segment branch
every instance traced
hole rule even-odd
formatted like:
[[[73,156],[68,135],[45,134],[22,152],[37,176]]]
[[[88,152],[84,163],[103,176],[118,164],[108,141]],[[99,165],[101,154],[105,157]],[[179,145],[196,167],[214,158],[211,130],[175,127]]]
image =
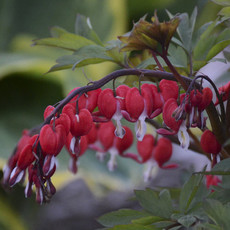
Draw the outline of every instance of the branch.
[[[40,126],[40,128],[39,129],[46,124],[49,124],[52,118],[57,113],[73,98],[77,95],[79,94],[83,94],[90,91],[100,88],[112,80],[122,76],[131,76],[129,75],[143,76],[147,78],[141,78],[145,81],[153,78],[157,78],[171,80],[177,81],[172,73],[159,71],[142,69],[122,69],[113,72],[109,74],[103,78],[97,81],[92,82],[92,84],[85,86],[82,87],[75,90],[65,98],[61,101],[60,101],[56,107]],[[191,83],[191,79],[187,77],[183,76],[181,76],[184,81],[188,83]]]

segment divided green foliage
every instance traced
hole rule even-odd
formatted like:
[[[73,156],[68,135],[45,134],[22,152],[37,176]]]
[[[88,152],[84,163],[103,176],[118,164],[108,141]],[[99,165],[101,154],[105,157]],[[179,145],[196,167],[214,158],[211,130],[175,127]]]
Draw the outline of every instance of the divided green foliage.
[[[50,72],[56,71],[59,70],[72,68],[73,69],[91,64],[95,64],[100,63],[107,61],[113,61],[113,59],[106,54],[106,48],[98,45],[88,45],[90,46],[85,46],[79,49],[72,55],[66,55],[59,58],[55,61],[59,64],[54,65],[49,71]]]
[[[76,20],[75,23],[75,32],[76,34],[86,38],[93,41],[97,44],[103,46],[103,44],[101,40],[94,30],[93,31],[92,26],[89,18],[83,15],[77,14]]]
[[[159,194],[159,195],[154,191],[148,188],[144,191],[140,190],[136,190],[135,193],[137,199],[140,204],[143,208],[145,210],[156,216],[164,218],[170,218],[170,217],[173,212],[173,208],[170,194],[168,190],[162,190]]]
[[[211,171],[201,172],[196,173],[196,174],[211,175],[230,175],[230,159],[226,159],[221,161],[213,167]]]
[[[204,209],[206,213],[209,217],[215,224],[219,226],[223,229],[229,229],[230,223],[230,218],[229,220],[230,212],[230,204],[223,205],[222,203],[216,200],[210,199],[208,199],[204,204]]]
[[[116,225],[126,224],[130,224],[132,220],[134,220],[147,217],[149,216],[149,214],[144,212],[139,211],[130,209],[122,209],[120,210],[108,213],[98,218],[98,222],[104,226],[107,227],[112,227]]]
[[[209,62],[220,52],[230,44],[230,37],[228,29],[224,30],[222,33],[218,34],[216,31],[217,26],[219,25],[227,19],[229,11],[228,7],[222,9],[222,11],[218,14],[225,16],[220,20],[218,19],[213,22],[206,23],[199,28],[195,30],[195,26],[197,15],[197,8],[195,8],[190,17],[190,19],[187,13],[180,14],[181,21],[178,27],[177,32],[180,40],[174,37],[172,40],[175,44],[183,48],[186,53],[188,57],[187,59],[193,62],[192,66],[194,71],[198,70]],[[166,11],[171,19],[173,16],[170,12]],[[220,61],[219,59],[215,59],[215,61]],[[191,63],[187,63],[186,67],[187,66]]]
[[[34,45],[38,45],[51,46],[55,47],[60,48],[71,51],[76,51],[85,46],[92,45],[96,44],[94,42],[82,36],[67,32],[61,31],[64,33],[56,34],[59,37],[54,37],[39,39],[34,40]]]

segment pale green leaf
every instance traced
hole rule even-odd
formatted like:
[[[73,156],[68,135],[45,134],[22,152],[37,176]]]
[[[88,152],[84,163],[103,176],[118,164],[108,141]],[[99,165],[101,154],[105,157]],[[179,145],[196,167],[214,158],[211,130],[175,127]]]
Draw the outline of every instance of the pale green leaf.
[[[182,189],[181,192],[179,200],[179,204],[180,210],[181,212],[186,214],[189,210],[189,208],[190,210],[193,204],[194,206],[194,199],[197,194],[199,187],[202,181],[203,176],[201,175],[192,175],[189,180],[184,184]]]
[[[221,161],[212,168],[212,171],[223,171],[225,172],[230,171],[230,159],[226,159]]]
[[[160,194],[158,195],[157,193],[150,189],[146,189],[146,191],[138,190],[135,191],[135,194],[137,199],[142,207],[147,211],[151,213],[155,216],[161,217],[164,218],[170,218],[171,215],[173,211],[172,203],[169,191],[167,190],[162,190]]]
[[[51,28],[50,32],[52,37],[56,37],[57,38],[61,36],[62,34],[69,33],[69,32],[65,30],[65,29],[58,26],[55,26]]]
[[[168,52],[170,56],[169,55],[169,59],[174,66],[178,67],[187,68],[187,56],[183,48],[179,47],[176,47],[172,45],[170,45],[169,48]]]
[[[230,225],[230,217],[229,219],[230,213],[230,206],[228,205],[224,205],[220,202],[216,200],[210,199],[208,199],[204,204],[204,209],[207,214],[212,220],[216,224],[224,229],[228,229]]]
[[[215,61],[220,62],[227,64],[227,60],[224,58],[212,58],[209,62],[209,63],[212,62],[217,62]]]
[[[38,45],[51,46],[60,48],[72,51],[76,51],[85,46],[92,45],[96,44],[94,42],[86,38],[75,34],[69,33],[61,33],[59,37],[55,37],[39,39],[34,40],[34,45]]]
[[[206,59],[207,61],[211,59],[215,56],[225,48],[229,45],[230,45],[230,40],[225,40],[227,41],[223,41],[218,43],[213,46],[212,47],[209,51],[206,57]]]
[[[121,210],[111,212],[104,215],[98,218],[97,221],[101,224],[106,227],[112,227],[116,225],[127,224],[131,223],[131,221],[137,219],[149,216],[149,214],[135,210],[129,209],[119,209]]]
[[[93,29],[90,20],[90,18],[83,15],[77,14],[76,20],[75,23],[75,32],[76,34],[84,37],[95,42],[97,44],[103,46],[103,44],[102,42],[96,33]]]
[[[230,6],[230,4],[229,0],[210,0],[217,4],[224,6]]]
[[[192,215],[186,215],[181,217],[177,220],[177,221],[185,227],[188,228],[195,222],[196,222],[196,218]]]
[[[223,16],[227,18],[230,18],[230,6],[226,7],[225,7],[217,14]]]
[[[149,225],[153,223],[158,222],[164,220],[163,218],[155,216],[145,216],[147,217],[143,217],[138,219],[132,220],[133,225],[134,224]]]
[[[58,64],[55,65],[48,71],[51,72],[59,70],[72,68],[73,69],[91,64],[96,64],[101,63],[107,61],[114,61],[113,59],[106,54],[106,50],[104,47],[96,45],[89,45],[91,46],[87,46],[83,47],[77,51],[72,55],[66,55],[59,58],[56,61]]]
[[[122,52],[120,52],[121,44],[120,40],[113,40],[108,42],[108,45],[106,45],[106,53],[118,63],[122,65],[123,62],[124,64],[124,58],[125,54]]]

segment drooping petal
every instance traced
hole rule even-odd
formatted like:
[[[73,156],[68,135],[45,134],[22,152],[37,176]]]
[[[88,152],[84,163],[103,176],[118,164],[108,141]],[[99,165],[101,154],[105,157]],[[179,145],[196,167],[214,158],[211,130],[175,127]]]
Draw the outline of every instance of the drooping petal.
[[[108,151],[110,155],[110,158],[107,164],[109,171],[112,171],[110,172],[114,171],[117,166],[116,156],[119,154],[117,149],[114,147],[113,147],[108,150]]]
[[[130,88],[127,93],[126,96],[125,105],[126,103],[126,109],[131,118],[137,120],[142,113],[144,109],[144,102],[143,98],[140,94],[139,90],[137,88],[133,87],[134,88]]]
[[[185,150],[187,150],[189,146],[190,142],[190,137],[187,131],[186,122],[184,121],[181,125],[178,132],[178,139],[182,148]]]
[[[143,163],[150,159],[152,155],[153,151],[154,145],[155,140],[153,136],[149,134],[146,134],[143,139],[142,141],[138,141],[137,144],[137,148],[138,152],[142,159],[142,161]]]
[[[140,115],[140,116],[136,123],[135,124],[135,128],[136,136],[139,141],[142,141],[144,136],[145,135],[147,130],[147,126],[145,121],[146,117],[146,113],[144,111],[142,115]]]

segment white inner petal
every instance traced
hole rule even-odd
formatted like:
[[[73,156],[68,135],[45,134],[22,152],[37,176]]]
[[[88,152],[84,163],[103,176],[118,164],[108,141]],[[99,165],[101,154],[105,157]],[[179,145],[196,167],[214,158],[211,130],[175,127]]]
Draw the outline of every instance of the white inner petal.
[[[111,171],[115,171],[113,170],[117,167],[116,156],[119,154],[117,149],[115,147],[111,147],[108,151],[110,155],[110,160],[109,160],[107,165],[110,172]]]
[[[112,118],[113,119],[116,121],[116,129],[114,133],[117,137],[122,138],[124,137],[125,133],[125,129],[123,128],[120,120],[121,120],[123,116],[122,116],[120,108],[120,104],[118,100],[117,101],[117,108],[115,113],[114,114]]]
[[[178,139],[182,148],[185,150],[187,150],[189,146],[190,142],[190,138],[188,133],[187,130],[186,123],[184,120],[183,123],[182,123],[178,132]]]
[[[145,108],[135,124],[135,128],[136,136],[139,141],[142,141],[145,134],[146,134],[147,126],[145,120],[147,116],[146,109],[147,108]]]
[[[76,141],[76,139],[74,136],[71,140],[70,145],[70,149],[73,154],[75,154],[74,149]]]

